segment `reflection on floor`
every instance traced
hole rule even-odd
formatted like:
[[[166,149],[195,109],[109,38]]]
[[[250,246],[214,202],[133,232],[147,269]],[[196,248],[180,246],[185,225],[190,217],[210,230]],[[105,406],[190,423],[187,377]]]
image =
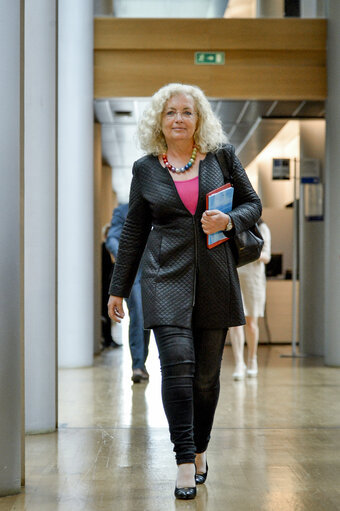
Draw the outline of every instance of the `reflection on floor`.
[[[160,374],[157,354],[153,340],[147,365],[150,375],[149,384],[132,384],[129,352],[125,334],[123,347],[104,352],[97,357],[93,368],[60,371],[59,392],[59,411],[60,427],[58,433],[27,437],[26,487],[21,495],[0,499],[0,511],[107,511],[158,511],[187,510],[210,511],[327,511],[340,510],[340,369],[324,367],[321,358],[292,359],[280,358],[280,354],[290,352],[290,346],[261,347],[259,354],[259,377],[241,382],[232,382],[233,363],[230,347],[225,348],[223,364],[221,394],[211,442],[208,453],[209,473],[207,484],[198,488],[198,495],[195,501],[176,501],[173,496],[176,469],[160,397]]]

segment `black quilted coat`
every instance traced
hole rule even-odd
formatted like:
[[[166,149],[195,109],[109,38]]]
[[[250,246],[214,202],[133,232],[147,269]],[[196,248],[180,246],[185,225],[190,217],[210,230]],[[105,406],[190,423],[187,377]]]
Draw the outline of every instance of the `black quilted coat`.
[[[145,329],[161,325],[169,325],[185,327],[222,328],[244,324],[245,320],[237,272],[228,241],[208,250],[206,244],[206,236],[203,232],[200,221],[202,215],[206,208],[206,194],[224,184],[223,173],[214,154],[209,152],[199,167],[199,198],[196,212],[193,216],[183,205],[169,171],[163,168],[156,157],[148,155],[135,162],[130,194],[129,212],[121,235],[118,254],[110,287],[110,294],[128,298],[142,256],[142,290],[144,321]],[[231,145],[227,145],[224,150],[229,151],[234,168],[228,170],[233,177],[234,187],[234,200],[231,215],[235,227],[229,234],[240,232],[248,228],[258,220],[261,214],[261,203]]]

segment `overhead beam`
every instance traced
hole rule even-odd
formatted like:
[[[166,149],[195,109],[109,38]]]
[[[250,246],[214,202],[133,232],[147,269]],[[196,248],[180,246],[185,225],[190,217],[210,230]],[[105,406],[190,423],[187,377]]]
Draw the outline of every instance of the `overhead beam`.
[[[321,100],[326,98],[326,37],[327,21],[322,19],[175,19],[137,19],[95,18],[95,54],[94,65],[95,97],[149,96],[162,85],[171,82],[193,83],[202,87],[208,96],[233,99],[296,99]],[[225,51],[225,65],[194,65],[194,51]]]

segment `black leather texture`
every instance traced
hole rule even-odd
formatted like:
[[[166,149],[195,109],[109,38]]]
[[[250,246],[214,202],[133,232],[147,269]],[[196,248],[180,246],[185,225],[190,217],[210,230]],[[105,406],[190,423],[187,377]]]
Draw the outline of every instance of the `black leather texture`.
[[[227,241],[211,249],[207,248],[205,235],[202,229],[200,220],[206,208],[206,194],[224,184],[224,177],[215,155],[209,152],[199,167],[199,198],[195,215],[191,214],[183,205],[169,171],[160,164],[157,157],[149,155],[135,161],[129,201],[129,212],[121,235],[118,253],[110,286],[110,295],[128,297],[142,257],[142,292],[145,329],[163,325],[169,325],[185,327],[222,328],[244,324],[245,320],[237,272],[233,256]],[[262,210],[261,203],[231,145],[227,145],[224,150],[229,151],[233,166],[232,172],[234,189],[233,209],[230,213],[234,227],[227,235],[231,236],[251,227],[259,219]]]

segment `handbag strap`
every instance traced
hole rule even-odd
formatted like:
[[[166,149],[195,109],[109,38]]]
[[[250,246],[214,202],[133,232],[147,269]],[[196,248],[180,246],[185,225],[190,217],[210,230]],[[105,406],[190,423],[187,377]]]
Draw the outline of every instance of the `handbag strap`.
[[[225,180],[225,183],[229,181],[233,187],[233,178],[231,174],[230,169],[232,169],[232,161],[231,157],[230,152],[227,148],[223,148],[219,150],[218,150],[216,154],[217,159],[224,176]]]

